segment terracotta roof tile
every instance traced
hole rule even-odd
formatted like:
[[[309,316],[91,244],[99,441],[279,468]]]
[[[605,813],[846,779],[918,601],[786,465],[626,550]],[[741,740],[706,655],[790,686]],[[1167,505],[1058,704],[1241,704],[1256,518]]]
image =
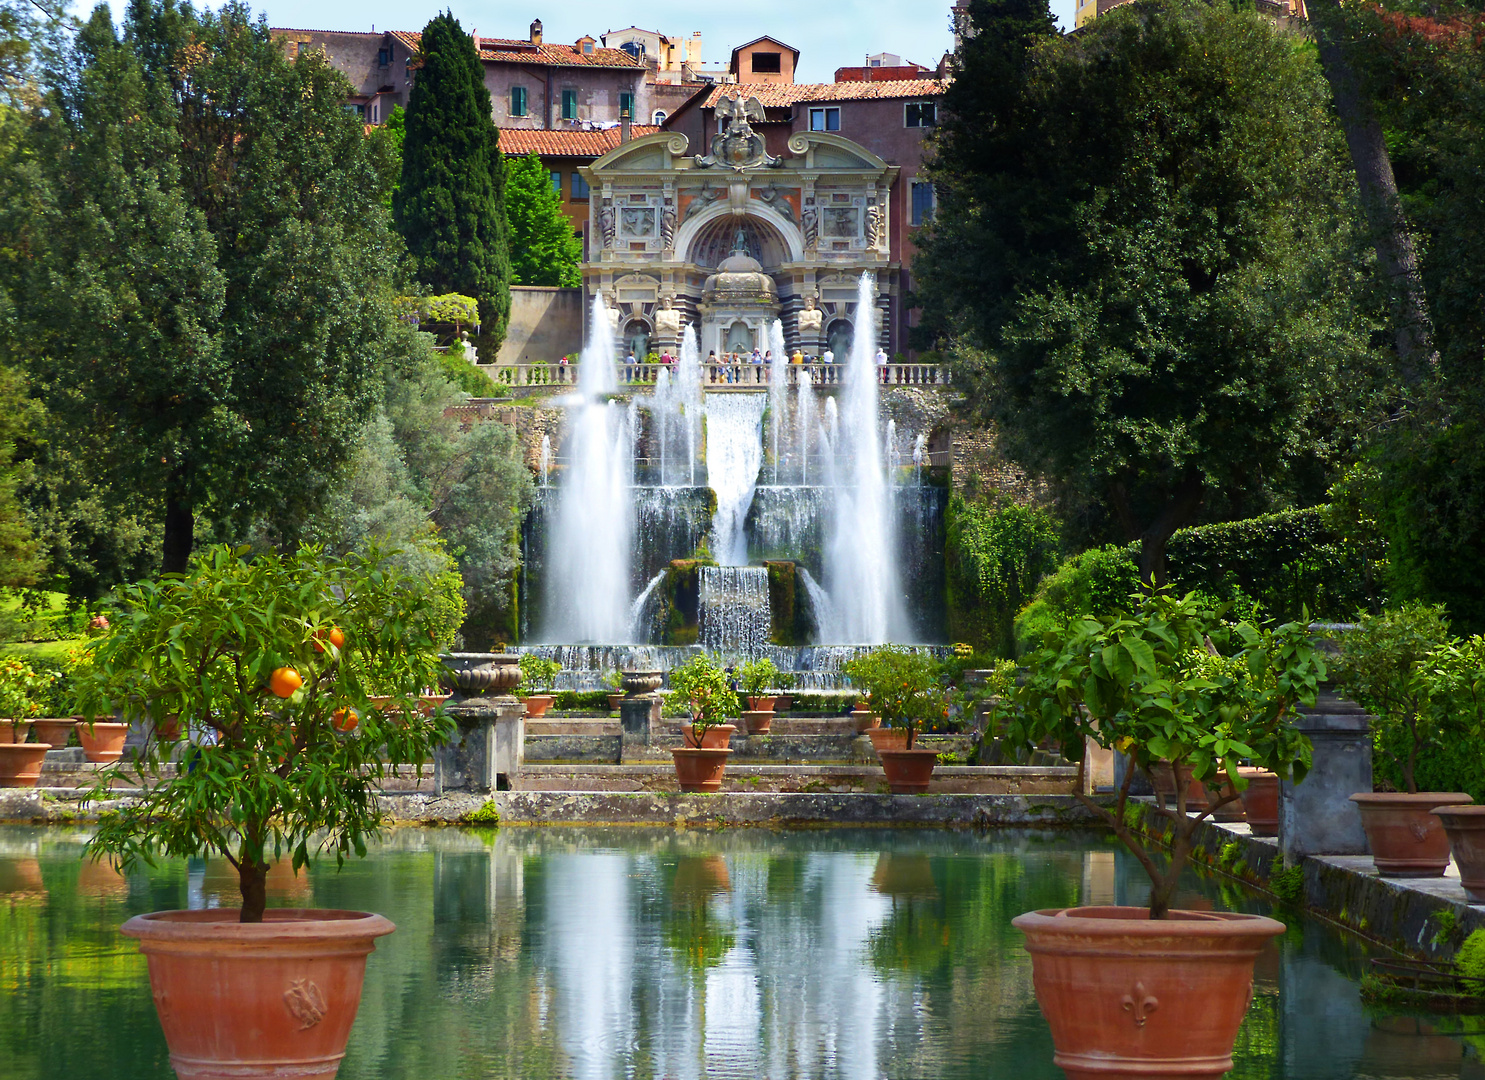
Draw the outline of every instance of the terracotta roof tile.
[[[816,84],[739,83],[718,86],[702,103],[702,108],[712,108],[719,99],[757,97],[765,108],[786,108],[801,102],[915,98],[940,96],[947,85],[942,80],[922,79],[920,80],[856,81]]]
[[[499,141],[502,152],[507,155],[522,155],[533,153],[543,157],[597,158],[620,145],[621,130],[616,128],[596,131],[500,128]],[[633,125],[631,138],[653,134],[661,130],[658,126]]]
[[[527,39],[505,39],[480,36],[477,40],[480,57],[484,60],[556,66],[642,69],[644,65],[638,60],[621,50],[595,47],[591,53],[584,53],[575,46],[553,43],[534,45]],[[420,45],[421,32],[390,31],[416,52]]]

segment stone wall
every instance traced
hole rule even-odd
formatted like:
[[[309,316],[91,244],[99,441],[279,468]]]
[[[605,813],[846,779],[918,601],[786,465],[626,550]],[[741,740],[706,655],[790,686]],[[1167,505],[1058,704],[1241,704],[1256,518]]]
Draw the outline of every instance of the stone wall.
[[[580,353],[583,341],[583,289],[534,286],[512,286],[510,319],[505,339],[496,358],[496,364],[548,362],[554,364],[564,355]],[[480,365],[489,371],[492,365]]]

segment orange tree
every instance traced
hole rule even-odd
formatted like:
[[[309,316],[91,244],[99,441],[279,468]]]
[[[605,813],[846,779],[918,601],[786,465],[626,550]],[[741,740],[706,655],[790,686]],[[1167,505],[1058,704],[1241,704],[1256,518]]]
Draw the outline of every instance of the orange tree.
[[[1026,677],[996,708],[994,719],[1011,743],[1034,747],[1048,741],[1061,745],[1064,756],[1082,763],[1088,742],[1126,754],[1131,761],[1112,808],[1078,793],[1078,798],[1105,819],[1146,870],[1152,882],[1150,917],[1165,918],[1192,848],[1195,829],[1212,811],[1204,805],[1194,816],[1187,813],[1186,792],[1179,783],[1168,864],[1161,868],[1125,814],[1133,774],[1160,761],[1188,762],[1194,779],[1210,787],[1232,786],[1217,806],[1236,799],[1247,783],[1237,769],[1245,761],[1297,782],[1305,777],[1311,762],[1310,740],[1294,726],[1299,706],[1313,703],[1326,667],[1310,641],[1305,620],[1275,627],[1230,622],[1191,595],[1179,600],[1162,591],[1143,597],[1133,614],[1075,617],[1044,637],[1042,647],[1025,659]]]
[[[910,749],[922,724],[942,721],[947,715],[945,692],[940,680],[941,665],[931,656],[894,646],[887,646],[848,661],[843,670],[854,685],[865,693],[869,702],[887,725],[905,727],[908,732],[907,745]]]
[[[430,752],[453,728],[443,710],[424,716],[418,708],[419,693],[440,677],[439,651],[462,615],[445,595],[458,578],[409,574],[380,551],[336,559],[308,546],[289,556],[249,554],[219,545],[197,556],[187,574],[121,588],[110,633],[93,643],[79,691],[85,717],[116,714],[129,721],[177,717],[184,741],[175,770],[164,770],[178,743],[157,733],[147,741],[137,768],[142,789],[137,801],[103,814],[90,853],[124,863],[218,852],[238,871],[242,898],[241,922],[262,921],[268,865],[287,855],[297,871],[318,851],[361,855],[381,821],[375,790],[384,777],[421,769]],[[110,798],[106,773],[89,798]],[[391,698],[378,710],[370,706],[372,693]]]

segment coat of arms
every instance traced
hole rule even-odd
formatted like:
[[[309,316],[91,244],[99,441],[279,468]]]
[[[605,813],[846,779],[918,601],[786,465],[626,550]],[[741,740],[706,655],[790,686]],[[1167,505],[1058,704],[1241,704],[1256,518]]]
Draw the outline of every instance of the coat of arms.
[[[696,165],[703,168],[721,165],[739,172],[752,168],[765,167],[778,167],[782,161],[767,154],[763,138],[753,131],[749,121],[762,122],[766,119],[763,104],[754,96],[744,101],[738,98],[722,97],[716,102],[715,112],[719,122],[726,124],[710,141],[711,154],[695,156]]]

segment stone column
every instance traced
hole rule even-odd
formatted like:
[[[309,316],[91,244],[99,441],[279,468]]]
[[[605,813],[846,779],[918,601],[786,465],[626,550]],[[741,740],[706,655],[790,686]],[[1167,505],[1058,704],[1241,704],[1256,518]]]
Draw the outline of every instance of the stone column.
[[[1359,705],[1338,696],[1330,685],[1322,685],[1315,707],[1302,711],[1297,726],[1313,743],[1313,767],[1301,784],[1281,780],[1279,808],[1279,849],[1287,866],[1312,854],[1361,855],[1370,852],[1357,808],[1348,798],[1352,793],[1373,791],[1370,718]]]
[[[518,659],[514,654],[452,654],[445,658],[452,695],[444,708],[457,724],[453,737],[434,751],[436,791],[462,790],[480,792],[510,789],[524,759],[524,704],[509,694],[520,679]]]
[[[664,678],[663,671],[625,671],[621,676],[625,696],[620,702],[620,713],[622,737],[620,756],[620,764],[628,752],[638,756],[653,743],[654,721],[658,719],[660,699],[656,693]]]

